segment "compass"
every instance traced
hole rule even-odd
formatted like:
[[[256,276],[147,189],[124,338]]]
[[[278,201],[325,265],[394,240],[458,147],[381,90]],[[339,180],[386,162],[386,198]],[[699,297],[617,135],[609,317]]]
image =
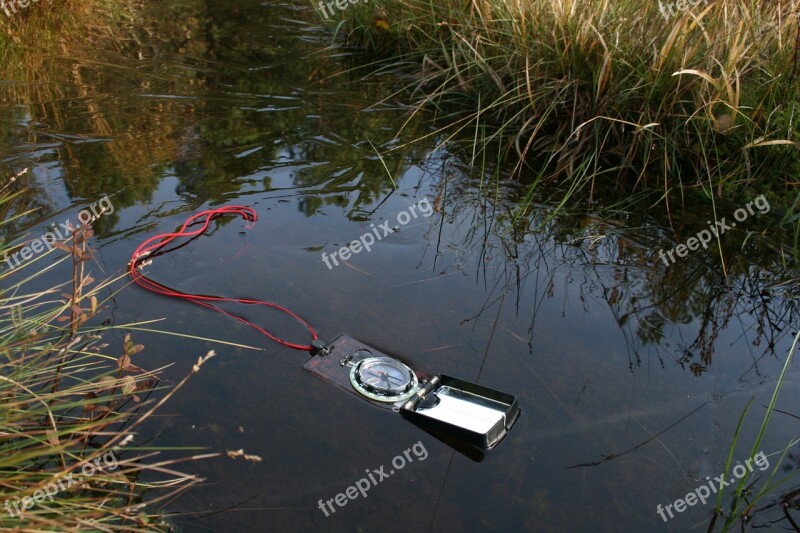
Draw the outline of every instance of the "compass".
[[[418,389],[418,380],[411,368],[399,361],[388,357],[368,357],[358,362],[351,367],[350,374],[350,380],[354,388],[361,394],[371,399],[383,402],[399,402],[409,399]]]
[[[309,371],[377,407],[396,412],[431,434],[465,446],[486,449],[494,447],[508,432],[519,417],[520,409],[516,398],[509,394],[442,374],[431,375],[416,371],[397,359],[346,335],[341,335],[329,343],[315,341],[313,355],[304,365]]]

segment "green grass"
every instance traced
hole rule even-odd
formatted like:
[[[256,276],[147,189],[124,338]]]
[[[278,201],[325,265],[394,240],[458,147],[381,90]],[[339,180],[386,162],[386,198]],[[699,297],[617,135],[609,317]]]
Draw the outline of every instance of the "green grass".
[[[749,472],[744,474],[733,489],[729,509],[725,514],[722,509],[723,496],[730,492],[722,488],[717,494],[714,515],[708,526],[708,532],[714,531],[717,522],[721,518],[719,525],[722,532],[727,532],[739,525],[744,531],[744,526],[750,520],[769,492],[786,483],[792,475],[776,479],[777,474],[783,465],[784,459],[789,451],[799,440],[793,440],[783,451],[766,480],[760,481],[760,487],[756,492],[755,485],[758,480],[752,481]],[[749,459],[760,453],[765,434],[775,408],[777,400],[800,339],[800,332],[798,330],[777,380],[763,419],[750,451]],[[752,398],[745,408],[740,418],[730,446],[723,474],[723,479],[730,479],[731,466],[734,453],[740,440],[742,426],[753,400]],[[789,508],[795,505],[785,498],[780,502],[786,517],[790,522]],[[762,508],[772,507],[768,505]]]
[[[786,209],[785,220],[797,223],[800,196],[797,192],[800,157],[797,141],[800,105],[798,86],[798,6],[792,3],[749,0],[720,0],[703,3],[665,21],[656,0],[437,0],[372,0],[367,4],[359,2],[337,14],[348,21],[345,32],[349,44],[368,48],[376,60],[372,70],[399,72],[412,80],[401,89],[417,100],[413,113],[433,116],[441,142],[460,141],[473,154],[490,147],[500,151],[513,176],[535,175],[533,190],[550,184],[592,197],[595,189],[616,188],[623,197],[646,190],[646,201],[669,207],[669,199],[691,195],[707,199],[714,196],[733,202],[765,193],[773,205]]]

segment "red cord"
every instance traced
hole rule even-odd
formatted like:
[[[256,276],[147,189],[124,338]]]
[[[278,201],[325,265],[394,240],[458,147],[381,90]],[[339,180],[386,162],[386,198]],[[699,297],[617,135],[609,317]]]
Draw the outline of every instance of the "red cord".
[[[253,299],[228,298],[206,295],[187,293],[173,289],[150,279],[139,271],[137,267],[149,257],[154,257],[170,250],[157,253],[160,249],[176,239],[185,237],[196,238],[203,234],[208,228],[212,220],[216,217],[226,215],[239,215],[252,225],[257,219],[255,211],[251,207],[237,206],[228,206],[200,212],[190,217],[177,232],[157,235],[146,240],[136,249],[129,264],[131,277],[136,284],[148,290],[161,295],[180,298],[205,307],[212,309],[237,320],[257,330],[274,341],[293,349],[309,351],[313,349],[310,345],[302,345],[285,341],[277,337],[254,323],[230,313],[206,301],[227,302],[261,305],[276,309],[287,314],[305,326],[311,333],[314,340],[319,337],[312,326],[305,320],[286,308],[277,304]],[[187,231],[190,226],[199,223],[203,224],[199,229]]]

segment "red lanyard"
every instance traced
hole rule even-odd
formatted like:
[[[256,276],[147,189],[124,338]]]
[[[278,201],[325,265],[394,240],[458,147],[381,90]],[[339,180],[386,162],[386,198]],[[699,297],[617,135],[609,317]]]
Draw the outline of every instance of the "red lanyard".
[[[276,309],[294,318],[309,330],[314,340],[318,339],[318,335],[308,322],[288,309],[277,304],[259,300],[221,297],[188,293],[173,289],[150,279],[138,269],[139,265],[151,258],[167,253],[172,250],[160,250],[166,245],[179,238],[197,238],[205,232],[215,217],[227,215],[238,215],[253,224],[258,220],[255,212],[251,207],[237,206],[227,206],[197,213],[186,220],[177,232],[160,234],[146,240],[134,251],[130,264],[130,274],[134,282],[143,288],[161,295],[180,298],[216,311],[235,319],[255,329],[274,341],[293,349],[311,351],[314,347],[289,342],[279,338],[252,322],[232,314],[208,302],[232,302],[261,305]],[[188,230],[189,227],[197,224],[202,224],[198,229]]]

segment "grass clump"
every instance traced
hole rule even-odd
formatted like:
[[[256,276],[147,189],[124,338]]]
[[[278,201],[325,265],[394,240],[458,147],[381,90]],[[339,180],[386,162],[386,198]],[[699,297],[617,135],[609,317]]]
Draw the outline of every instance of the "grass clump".
[[[796,176],[800,170],[798,143],[798,14],[800,7],[795,1],[719,0],[699,3],[673,16],[664,15],[657,0],[440,0],[370,0],[369,4],[355,3],[339,15],[348,18],[347,31],[349,42],[375,51],[380,72],[400,72],[412,79],[405,88],[418,97],[414,112],[433,108],[441,137],[448,142],[462,131],[474,148],[498,147],[518,176],[527,165],[536,185],[554,183],[573,191],[616,187],[624,197],[643,189],[663,199],[689,191],[731,199],[765,192],[773,203],[789,208],[787,218],[797,211]]]
[[[118,278],[96,283],[86,269],[93,255],[87,243],[93,233],[89,225],[74,228],[70,237],[15,267],[3,265],[0,274],[0,529],[7,531],[164,531],[172,529],[164,514],[156,505],[202,480],[174,470],[175,462],[217,455],[196,456],[173,460],[153,460],[158,451],[131,443],[138,429],[187,379],[155,401],[147,399],[159,385],[159,371],[147,371],[134,364],[134,356],[144,348],[126,334],[120,355],[110,355],[100,336],[109,326],[91,325],[108,300],[117,294],[111,287]],[[60,285],[42,288],[41,276],[46,272],[65,267],[73,276]],[[0,209],[9,206],[23,191],[9,192],[10,184],[0,190]],[[0,228],[25,214],[3,211],[7,213]],[[15,247],[0,241],[0,258]],[[196,373],[204,358],[192,370]]]

